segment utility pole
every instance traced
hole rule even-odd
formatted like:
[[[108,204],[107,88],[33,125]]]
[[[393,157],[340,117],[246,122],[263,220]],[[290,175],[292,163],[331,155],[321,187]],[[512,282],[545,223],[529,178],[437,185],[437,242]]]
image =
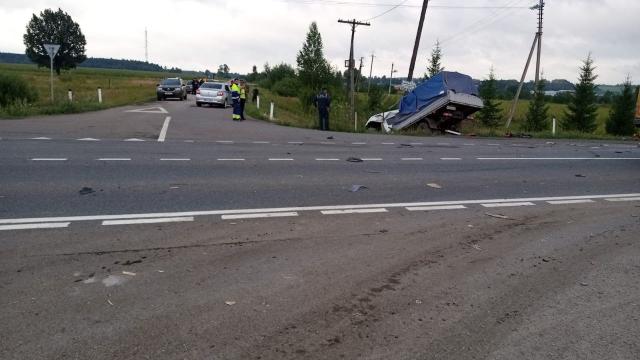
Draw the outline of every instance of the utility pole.
[[[371,85],[372,70],[374,57],[375,57],[373,53],[372,52],[371,57],[370,72],[369,76],[368,87],[367,93],[369,93]]]
[[[149,63],[148,62],[148,38],[147,29],[145,26],[145,62]]]
[[[398,71],[394,69],[394,63],[392,63],[390,78],[389,84],[389,88],[388,93],[390,94],[391,92],[392,84],[393,74]]]
[[[341,23],[345,23],[351,25],[351,32],[350,53],[349,57],[348,64],[350,75],[350,90],[351,120],[355,120],[355,102],[354,71],[355,61],[353,56],[354,54],[354,39],[355,29],[357,25],[370,26],[370,23],[356,21],[355,19],[351,20],[345,20],[339,19],[338,22]]]
[[[360,79],[362,78],[362,73],[363,61],[364,57],[361,57],[360,59],[360,63],[359,68],[358,77],[356,80],[356,91],[358,92],[360,91],[359,87],[360,83]]]
[[[412,80],[416,59],[421,37],[422,30],[426,12],[428,5],[429,0],[423,0],[423,4],[419,23],[415,41],[413,52],[410,64],[408,76],[408,81],[411,82]]]
[[[537,58],[535,80],[535,84],[537,87],[539,80],[539,76],[541,56],[542,21],[543,19],[544,0],[539,0],[539,4],[535,5],[529,9],[534,10],[538,10],[538,29],[535,35],[529,55],[523,71],[519,85],[510,110],[506,126],[507,130],[509,128],[515,114],[517,104],[530,63],[533,53],[537,46]]]

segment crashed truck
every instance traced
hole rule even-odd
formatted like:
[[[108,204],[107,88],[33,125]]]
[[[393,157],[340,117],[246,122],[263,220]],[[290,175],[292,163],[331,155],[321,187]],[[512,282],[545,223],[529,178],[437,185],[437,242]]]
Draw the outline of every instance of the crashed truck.
[[[408,93],[401,99],[399,109],[378,114],[371,117],[366,124],[366,128],[383,129],[388,132],[414,128],[424,131],[443,132],[459,131],[461,122],[483,108],[483,101],[479,98],[477,87],[470,76],[456,72],[443,71],[424,82]]]

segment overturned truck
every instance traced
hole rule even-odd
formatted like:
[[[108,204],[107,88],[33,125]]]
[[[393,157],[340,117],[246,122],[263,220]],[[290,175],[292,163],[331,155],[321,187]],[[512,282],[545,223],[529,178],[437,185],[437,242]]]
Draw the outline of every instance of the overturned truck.
[[[478,90],[471,77],[460,73],[443,71],[418,86],[402,98],[399,109],[372,116],[366,123],[367,128],[383,129],[387,132],[398,131],[403,129],[416,128],[423,130],[427,130],[444,132],[448,130],[453,131],[459,131],[461,122],[482,108],[484,103],[478,96]]]

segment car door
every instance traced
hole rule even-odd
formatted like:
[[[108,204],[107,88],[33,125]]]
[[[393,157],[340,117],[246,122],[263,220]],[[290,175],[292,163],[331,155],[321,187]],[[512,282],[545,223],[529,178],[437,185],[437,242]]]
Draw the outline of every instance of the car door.
[[[228,84],[226,84],[224,85],[225,93],[225,100],[230,103],[231,101],[231,92],[230,88]]]

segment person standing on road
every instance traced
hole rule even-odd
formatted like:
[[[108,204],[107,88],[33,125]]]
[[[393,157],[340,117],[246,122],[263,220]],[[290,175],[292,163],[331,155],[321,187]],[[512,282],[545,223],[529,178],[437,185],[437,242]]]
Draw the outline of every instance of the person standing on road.
[[[319,125],[321,130],[329,130],[329,115],[331,100],[331,98],[328,93],[326,88],[323,88],[319,94],[314,97],[314,106],[318,109],[319,117]]]
[[[246,100],[247,86],[245,80],[241,80],[240,83],[240,120],[245,120],[244,113]]]
[[[231,94],[233,109],[233,117],[232,117],[234,121],[238,121],[241,120],[240,111],[241,111],[240,106],[240,88],[238,85],[238,79],[236,78],[231,81]]]

